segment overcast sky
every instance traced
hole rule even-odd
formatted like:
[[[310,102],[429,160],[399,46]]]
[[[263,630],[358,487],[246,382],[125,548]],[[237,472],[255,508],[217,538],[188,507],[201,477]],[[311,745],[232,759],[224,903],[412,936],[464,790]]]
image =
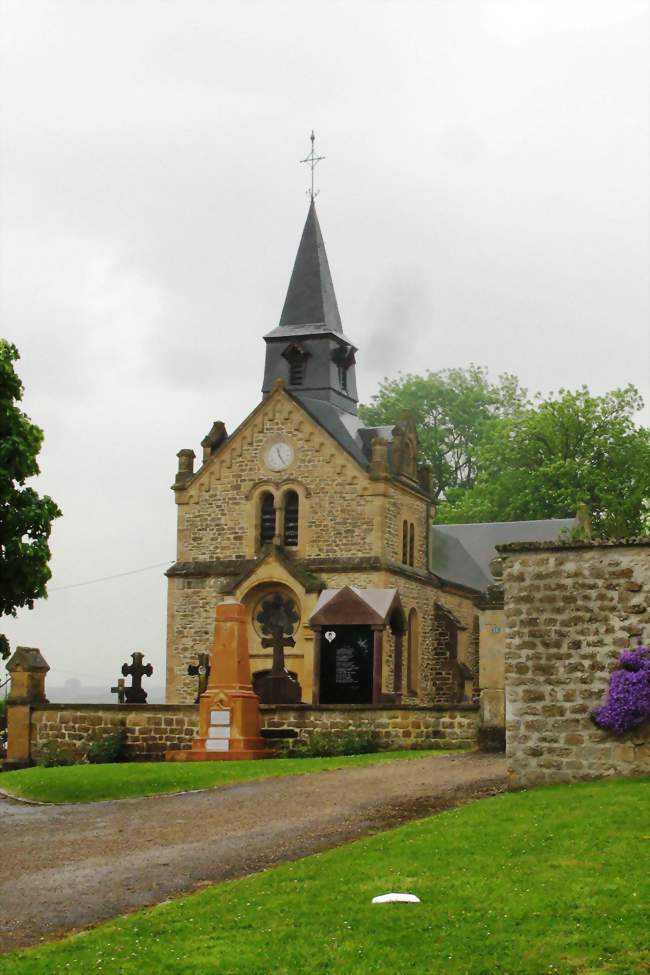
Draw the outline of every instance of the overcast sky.
[[[20,347],[25,410],[46,432],[37,487],[55,498],[65,513],[53,529],[50,598],[3,627],[13,645],[39,646],[52,668],[51,685],[77,675],[86,683],[112,683],[132,650],[144,650],[156,671],[151,684],[164,681],[165,585],[162,567],[86,587],[78,583],[174,560],[176,511],[171,490],[179,447],[198,447],[215,418],[232,430],[259,401],[265,351],[261,337],[278,322],[308,203],[304,165],[312,126],[324,161],[317,168],[318,208],[346,335],[359,346],[357,374],[361,399],[367,401],[384,375],[477,363],[516,374],[531,391],[587,385],[597,393],[634,381],[650,403],[647,289],[648,241],[647,3],[636,0],[319,0],[238,0],[0,0],[1,196],[0,308],[3,334]]]

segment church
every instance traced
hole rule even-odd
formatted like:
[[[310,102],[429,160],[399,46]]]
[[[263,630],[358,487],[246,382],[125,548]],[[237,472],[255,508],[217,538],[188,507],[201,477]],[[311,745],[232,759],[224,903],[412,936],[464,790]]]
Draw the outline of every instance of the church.
[[[313,705],[449,705],[481,701],[483,725],[503,728],[503,610],[495,545],[508,542],[554,540],[575,522],[560,520],[483,525],[435,525],[429,469],[418,463],[418,438],[413,418],[405,413],[394,426],[366,427],[358,416],[356,374],[358,349],[344,332],[313,194],[278,323],[266,334],[261,400],[232,434],[217,420],[201,442],[202,454],[198,467],[193,449],[180,449],[174,491],[178,514],[176,561],[167,572],[167,703],[190,703],[196,699],[196,660],[211,647],[216,603],[232,597],[246,606],[253,684],[263,703],[285,703],[267,695],[274,653],[265,637],[264,616],[275,603],[291,607],[283,664],[287,674],[286,702]]]

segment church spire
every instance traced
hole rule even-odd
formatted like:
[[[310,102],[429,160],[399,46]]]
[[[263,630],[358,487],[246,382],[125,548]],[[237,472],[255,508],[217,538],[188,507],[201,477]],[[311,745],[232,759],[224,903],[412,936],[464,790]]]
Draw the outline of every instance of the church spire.
[[[338,333],[342,333],[342,326],[332,279],[313,197],[312,197],[294,265],[279,324],[283,328],[310,325],[319,325]]]
[[[316,156],[313,131],[311,154],[305,160],[311,167],[310,203],[279,323],[271,332],[264,336],[266,347],[265,369],[262,390],[265,396],[272,392],[278,380],[313,413],[318,413],[319,423],[338,423],[341,414],[357,414],[357,398],[355,368],[355,348],[344,335],[323,239],[316,212],[313,176],[315,166],[324,157]]]

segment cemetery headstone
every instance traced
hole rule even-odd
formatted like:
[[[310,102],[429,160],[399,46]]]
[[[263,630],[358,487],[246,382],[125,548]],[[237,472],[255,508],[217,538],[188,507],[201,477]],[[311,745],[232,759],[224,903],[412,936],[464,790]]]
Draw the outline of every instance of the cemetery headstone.
[[[273,648],[273,662],[270,672],[259,678],[255,685],[262,704],[291,704],[300,703],[302,694],[300,685],[285,668],[284,647],[295,647],[293,633],[300,618],[292,599],[283,599],[280,594],[276,594],[263,602],[261,609],[257,616],[257,621],[266,635],[261,642],[263,648]]]
[[[200,653],[198,656],[198,664],[189,664],[187,671],[188,675],[198,677],[198,691],[194,703],[199,703],[201,696],[207,689],[210,672],[210,655],[207,653]]]
[[[153,672],[153,667],[151,664],[143,665],[144,654],[141,652],[135,652],[131,654],[132,662],[130,665],[126,663],[122,666],[121,671],[124,677],[131,676],[132,680],[132,684],[124,688],[126,703],[133,704],[146,704],[147,698],[147,693],[142,687],[142,680],[143,676],[152,676]]]

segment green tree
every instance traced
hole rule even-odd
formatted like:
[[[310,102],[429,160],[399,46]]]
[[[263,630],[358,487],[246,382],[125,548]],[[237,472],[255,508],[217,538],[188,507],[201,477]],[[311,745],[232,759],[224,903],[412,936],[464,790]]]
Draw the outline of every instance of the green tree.
[[[585,386],[574,392],[563,389],[493,424],[487,429],[476,456],[478,474],[469,489],[451,489],[439,510],[439,521],[448,522],[502,521],[574,516],[578,503],[586,504],[592,517],[594,534],[601,537],[622,537],[642,534],[650,529],[650,430],[636,426],[632,416],[644,406],[636,387],[630,386],[594,397]]]
[[[436,372],[429,371],[423,376],[408,374],[393,380],[385,379],[370,404],[359,407],[360,416],[368,426],[395,425],[400,418],[401,411],[407,409],[412,412],[417,426],[420,445],[420,461],[428,463],[432,469],[435,500],[444,499],[450,490],[472,488],[478,473],[478,451],[495,419],[513,416],[526,405],[526,394],[514,376],[507,374],[500,377],[497,383],[490,383],[486,369],[472,365],[466,369],[447,369]]]
[[[40,497],[32,488],[25,486],[25,481],[39,473],[37,458],[42,442],[43,434],[16,405],[22,400],[23,386],[15,371],[13,363],[20,358],[15,346],[4,340],[0,340],[0,615],[16,615],[17,608],[26,606],[32,609],[35,598],[46,596],[46,584],[51,575],[48,565],[50,550],[48,544],[52,521],[62,513],[49,496]],[[0,657],[5,658],[10,654],[7,638],[0,634]]]

